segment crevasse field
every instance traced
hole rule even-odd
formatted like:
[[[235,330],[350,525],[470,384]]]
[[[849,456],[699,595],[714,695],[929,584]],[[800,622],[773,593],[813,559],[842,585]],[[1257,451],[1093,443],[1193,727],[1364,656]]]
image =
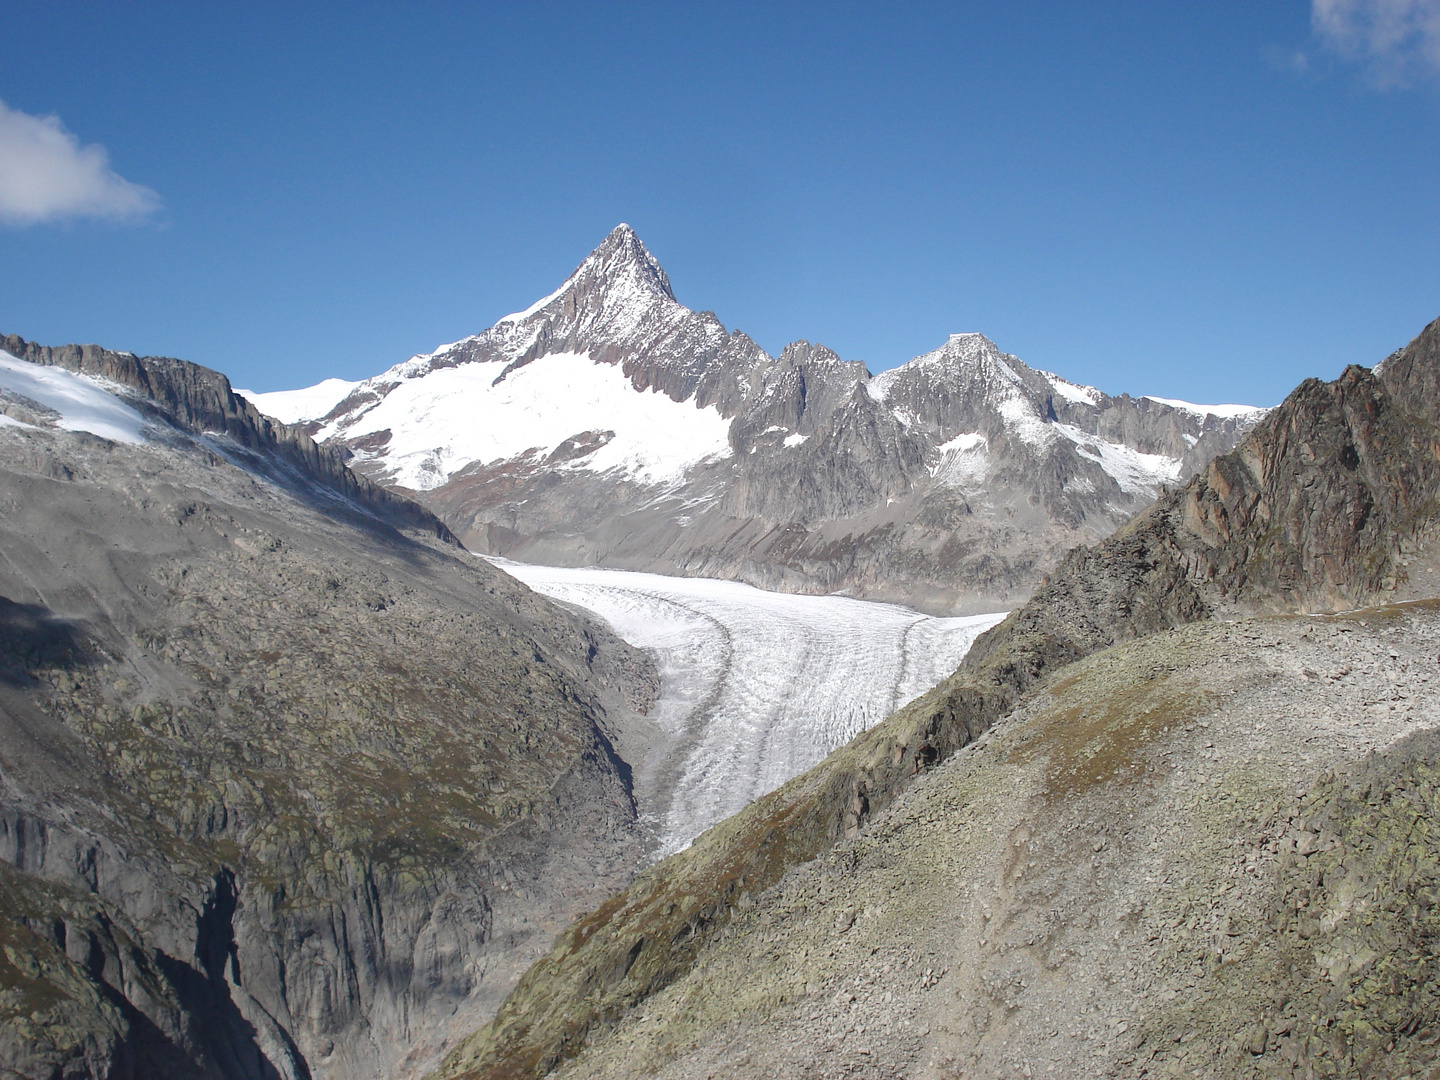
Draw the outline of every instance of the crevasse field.
[[[491,558],[491,562],[546,596],[587,609],[607,621],[626,642],[654,652],[661,677],[661,696],[651,716],[677,749],[669,806],[653,808],[661,855],[682,849],[707,828],[801,772],[953,671],[978,635],[1002,619],[1004,613],[955,618],[934,618],[900,606],[832,596],[804,596],[770,592],[735,582],[602,569],[544,567]]]

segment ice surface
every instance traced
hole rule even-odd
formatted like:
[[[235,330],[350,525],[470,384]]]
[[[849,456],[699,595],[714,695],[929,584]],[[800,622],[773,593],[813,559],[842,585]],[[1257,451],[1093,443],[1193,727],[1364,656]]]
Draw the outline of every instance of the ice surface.
[[[33,364],[0,350],[0,390],[29,399],[59,415],[55,425],[66,430],[88,432],[116,442],[135,444],[143,442],[144,416],[108,390],[101,381],[56,367]]]
[[[237,388],[234,392],[248,399],[264,414],[289,424],[322,418],[349,394],[360,382],[330,378],[312,386],[295,390],[260,393]]]
[[[997,408],[1007,428],[1022,441],[1032,446],[1041,447],[1049,445],[1054,437],[1050,423],[1036,412],[1034,403],[1016,391],[998,402]]]
[[[454,472],[471,463],[509,461],[535,450],[546,456],[568,438],[592,430],[614,431],[614,439],[568,466],[600,472],[617,469],[649,485],[677,482],[701,460],[729,455],[728,423],[714,407],[699,409],[691,402],[677,402],[657,390],[637,392],[619,367],[576,354],[550,354],[515,369],[497,382],[503,363],[472,363],[435,369],[399,384],[377,405],[343,432],[348,439],[390,429],[385,461],[393,483],[422,491],[438,487]]]
[[[671,805],[660,816],[662,854],[682,849],[704,830],[823,759],[829,753],[953,671],[977,636],[1003,618],[1003,613],[959,618],[935,618],[903,607],[833,596],[803,596],[767,592],[741,583],[590,568],[553,568],[493,559],[497,565],[545,595],[586,608],[606,620],[625,641],[654,651],[662,679],[662,695],[653,716],[685,750]]]
[[[981,433],[963,433],[941,444],[936,449],[940,455],[930,470],[931,474],[939,483],[953,487],[964,488],[982,483],[989,474],[990,464],[987,439]]]
[[[1145,394],[1144,399],[1200,415],[1213,415],[1223,419],[1248,417],[1268,411],[1264,407],[1236,404],[1224,404],[1214,405],[1196,404],[1177,399],[1167,399]]]
[[[1064,424],[1053,424],[1054,430],[1074,442],[1080,455],[1100,464],[1103,470],[1116,480],[1122,491],[1134,495],[1154,497],[1159,485],[1178,483],[1182,470],[1182,460],[1163,455],[1146,454],[1124,445],[1107,442],[1078,428]]]

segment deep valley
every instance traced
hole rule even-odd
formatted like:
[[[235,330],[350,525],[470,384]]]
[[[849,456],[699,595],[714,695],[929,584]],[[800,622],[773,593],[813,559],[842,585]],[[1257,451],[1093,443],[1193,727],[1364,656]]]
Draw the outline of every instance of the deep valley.
[[[1423,1077],[1440,1069],[1440,803],[1440,320],[1379,364],[1304,382],[1273,410],[1113,396],[1031,368],[974,333],[880,375],[803,341],[775,356],[674,299],[668,277],[630,229],[619,226],[554,294],[486,331],[363,380],[271,395],[236,393],[222,374],[182,360],[0,338],[0,1077],[231,1080],[582,1077]]]

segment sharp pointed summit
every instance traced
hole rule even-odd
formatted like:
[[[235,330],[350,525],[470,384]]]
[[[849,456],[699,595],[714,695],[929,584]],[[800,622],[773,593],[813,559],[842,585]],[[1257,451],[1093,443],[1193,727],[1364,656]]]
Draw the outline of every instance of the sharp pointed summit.
[[[577,276],[592,264],[602,269],[609,280],[628,278],[643,286],[647,286],[671,301],[675,300],[668,276],[658,261],[628,224],[622,222],[612,230],[577,272]]]

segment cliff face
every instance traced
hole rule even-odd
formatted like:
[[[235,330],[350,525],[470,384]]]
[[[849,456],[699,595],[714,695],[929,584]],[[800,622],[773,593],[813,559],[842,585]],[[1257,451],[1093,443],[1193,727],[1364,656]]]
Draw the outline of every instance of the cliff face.
[[[185,363],[75,348],[44,350],[8,339],[6,348],[135,390],[126,400],[153,421],[144,443],[132,446],[45,427],[39,411],[0,401],[34,426],[0,426],[0,939],[0,1072],[39,1079],[54,1076],[337,1077],[410,1075],[489,1014],[557,929],[629,879],[644,852],[627,768],[612,746],[656,691],[650,662],[611,635],[467,555],[429,513],[348,473],[338,455],[258,415],[215,373]]]
[[[195,435],[219,434],[238,445],[293,464],[306,476],[398,525],[432,533],[439,539],[454,542],[454,537],[438,519],[411,500],[398,496],[350,470],[344,450],[318,446],[300,426],[287,425],[261,414],[250,401],[234,393],[225,375],[191,362],[165,357],[139,357],[90,345],[42,346],[14,335],[0,336],[0,348],[16,357],[43,366],[54,366],[107,381],[134,393],[137,405],[149,405],[166,425],[175,425]]]
[[[646,871],[634,885],[567,931],[547,958],[532,968],[495,1020],[448,1060],[444,1074],[495,1077],[538,1075],[571,1057],[642,1003],[688,973],[736,916],[789,871],[855,836],[919,776],[974,741],[1052,674],[1098,651],[1225,614],[1322,611],[1425,593],[1433,594],[1440,459],[1434,390],[1440,375],[1439,320],[1374,372],[1352,366],[1335,383],[1305,382],[1236,447],[1096,546],[1073,550],[1028,603],[979,639],[955,675],[803,775],[706,834],[690,849]]]

